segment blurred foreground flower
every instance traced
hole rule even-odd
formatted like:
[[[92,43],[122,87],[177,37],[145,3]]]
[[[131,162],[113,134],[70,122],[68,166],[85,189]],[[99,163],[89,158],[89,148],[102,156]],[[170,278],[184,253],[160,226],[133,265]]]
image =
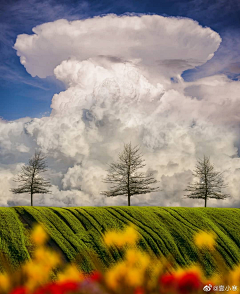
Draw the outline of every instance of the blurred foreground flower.
[[[123,232],[111,231],[107,232],[104,237],[104,243],[108,246],[114,246],[121,247],[125,245],[135,245],[137,241],[139,238],[139,234],[136,229],[132,226],[128,226]]]
[[[33,229],[31,236],[31,238],[36,245],[44,245],[48,239],[48,236],[46,232],[43,227],[44,226],[38,225],[36,225]]]
[[[114,246],[123,251],[124,253],[123,259],[102,272],[98,269],[90,274],[87,274],[79,270],[77,264],[64,264],[59,254],[50,250],[46,245],[48,236],[42,226],[36,226],[33,230],[31,238],[35,245],[35,250],[32,255],[32,259],[27,262],[16,271],[0,273],[0,294],[111,294],[198,294],[203,293],[203,289],[212,290],[216,282],[224,281],[234,286],[228,293],[239,293],[240,279],[240,265],[236,267],[228,273],[219,273],[212,276],[211,280],[206,278],[200,265],[193,265],[187,268],[174,267],[168,259],[164,257],[159,258],[148,254],[140,249],[137,242],[141,236],[134,227],[130,226],[120,232],[112,231],[105,234],[103,238],[106,246],[111,250]],[[216,235],[211,232],[199,232],[194,237],[194,241],[201,251],[210,249],[214,253],[216,241]],[[219,293],[223,290],[217,291],[215,287],[214,293]]]
[[[198,248],[206,248],[210,250],[214,250],[215,249],[216,241],[216,234],[212,232],[207,232],[204,231],[197,233],[194,238],[194,241],[195,243]]]

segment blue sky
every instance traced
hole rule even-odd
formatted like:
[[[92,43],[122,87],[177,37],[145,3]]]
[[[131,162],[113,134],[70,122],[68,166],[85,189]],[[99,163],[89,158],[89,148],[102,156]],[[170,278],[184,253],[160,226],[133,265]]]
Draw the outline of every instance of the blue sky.
[[[0,14],[0,20],[1,26],[0,39],[1,43],[0,48],[0,80],[0,117],[6,120],[14,120],[23,117],[40,117],[44,115],[49,115],[52,96],[56,93],[64,90],[64,85],[60,82],[51,77],[43,79],[29,75],[21,64],[15,50],[12,48],[16,40],[17,35],[25,33],[32,34],[32,28],[40,24],[63,18],[70,20],[82,19],[104,14],[113,13],[120,15],[124,13],[150,13],[169,16],[175,16],[192,18],[197,21],[203,26],[207,26],[219,33],[223,40],[218,50],[213,59],[198,68],[184,72],[183,76],[185,80],[191,80],[219,73],[224,73],[233,79],[238,79],[240,71],[240,0],[187,0],[189,1],[169,0],[147,1],[148,0],[134,1],[49,1],[24,0],[17,1],[1,1]]]

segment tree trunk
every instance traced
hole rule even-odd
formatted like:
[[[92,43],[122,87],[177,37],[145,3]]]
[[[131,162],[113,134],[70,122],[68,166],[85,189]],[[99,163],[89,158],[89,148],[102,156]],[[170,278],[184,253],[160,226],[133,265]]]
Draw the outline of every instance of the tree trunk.
[[[31,186],[31,206],[33,206],[33,181],[35,173],[35,169],[34,169],[32,177]]]
[[[128,193],[128,206],[130,206],[130,193]]]
[[[207,205],[207,195],[205,195],[205,208]]]
[[[128,206],[130,206],[130,164],[128,167],[128,174],[127,183],[128,197]],[[130,157],[129,160],[130,162]]]

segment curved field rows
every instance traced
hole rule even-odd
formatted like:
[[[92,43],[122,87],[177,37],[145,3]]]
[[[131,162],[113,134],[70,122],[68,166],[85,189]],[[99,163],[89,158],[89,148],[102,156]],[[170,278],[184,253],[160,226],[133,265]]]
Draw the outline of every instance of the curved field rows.
[[[202,257],[193,242],[193,235],[200,230],[210,230],[215,232],[217,236],[217,250],[222,256],[230,268],[235,264],[240,262],[240,235],[239,231],[240,223],[240,210],[223,208],[183,208],[143,207],[87,207],[65,208],[33,207],[16,207],[12,208],[0,208],[0,253],[0,267],[4,267],[4,256],[7,256],[14,268],[31,256],[31,247],[29,232],[35,223],[42,223],[51,237],[48,245],[61,252],[64,260],[69,261],[76,261],[84,271],[89,272],[95,267],[95,263],[104,268],[122,258],[123,252],[117,248],[107,249],[104,245],[102,239],[105,232],[112,229],[120,230],[130,223],[136,225],[141,237],[138,244],[142,249],[158,256],[173,256],[176,263],[182,266],[186,266],[194,262],[200,261],[204,265],[207,274],[211,274],[217,266],[216,260],[208,252]]]

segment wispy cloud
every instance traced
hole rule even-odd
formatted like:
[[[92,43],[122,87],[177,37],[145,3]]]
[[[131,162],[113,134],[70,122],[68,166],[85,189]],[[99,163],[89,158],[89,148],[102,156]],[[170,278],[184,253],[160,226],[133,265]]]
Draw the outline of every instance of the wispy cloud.
[[[9,66],[5,65],[0,65],[0,76],[7,80],[11,82],[18,83],[22,83],[38,88],[46,91],[50,89],[49,88],[44,86],[40,84],[41,83],[36,81],[31,77],[27,78],[23,76],[18,72]]]

